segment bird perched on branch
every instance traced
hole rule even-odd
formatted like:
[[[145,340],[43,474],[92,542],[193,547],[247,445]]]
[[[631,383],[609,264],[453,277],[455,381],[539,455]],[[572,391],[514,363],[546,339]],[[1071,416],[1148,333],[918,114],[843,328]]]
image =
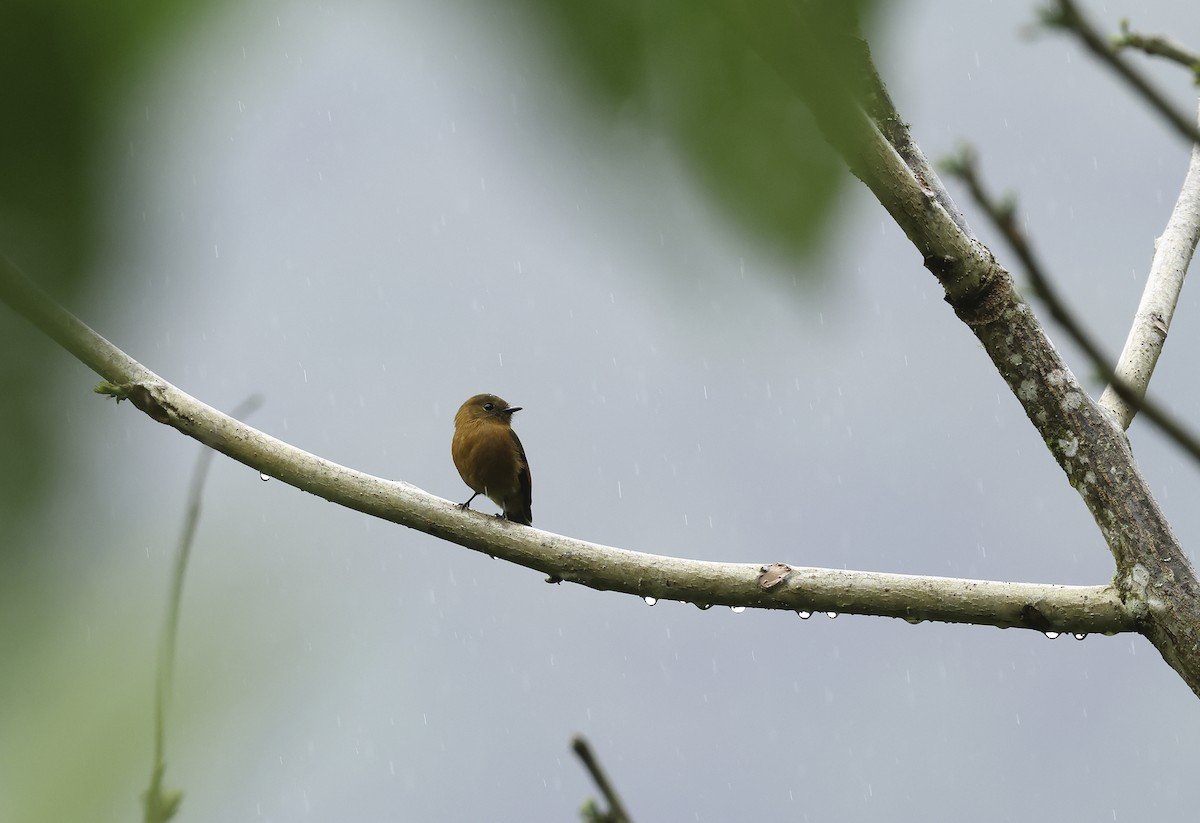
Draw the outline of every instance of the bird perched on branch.
[[[483,494],[503,510],[503,516],[516,523],[531,525],[531,472],[522,444],[512,427],[512,415],[522,408],[509,406],[503,399],[491,394],[480,394],[472,397],[461,406],[456,415],[452,449],[453,461],[461,477],[474,493],[460,508],[467,509],[476,496]]]

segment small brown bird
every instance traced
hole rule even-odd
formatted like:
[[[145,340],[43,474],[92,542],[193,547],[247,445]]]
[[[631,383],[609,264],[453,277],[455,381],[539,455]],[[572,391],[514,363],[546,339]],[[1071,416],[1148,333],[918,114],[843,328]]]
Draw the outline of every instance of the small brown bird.
[[[460,508],[468,508],[476,496],[483,494],[500,507],[508,520],[531,526],[531,472],[521,441],[511,426],[512,417],[521,407],[509,407],[505,400],[491,394],[480,394],[472,397],[461,406],[456,415],[452,449],[453,461],[461,477],[474,493]]]

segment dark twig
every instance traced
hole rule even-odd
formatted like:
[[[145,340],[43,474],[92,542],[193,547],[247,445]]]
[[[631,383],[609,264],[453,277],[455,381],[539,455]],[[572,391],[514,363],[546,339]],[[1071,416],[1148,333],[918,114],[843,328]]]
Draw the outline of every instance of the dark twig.
[[[1094,55],[1106,63],[1132,87],[1182,135],[1191,142],[1200,143],[1200,131],[1189,116],[1176,109],[1165,96],[1121,57],[1116,48],[1107,41],[1081,14],[1072,0],[1056,0],[1057,11],[1049,10],[1043,14],[1043,20],[1047,25],[1072,31]]]
[[[1035,290],[1057,322],[1083,351],[1099,374],[1122,399],[1144,415],[1169,438],[1200,462],[1200,440],[1149,398],[1141,397],[1124,381],[1117,376],[1108,358],[1063,301],[1049,279],[1023,231],[1019,228],[1015,219],[1016,204],[1011,200],[998,201],[987,192],[978,173],[976,157],[970,149],[963,149],[958,156],[944,164],[947,173],[957,177],[966,184],[973,198],[983,209],[1022,263]]]
[[[1131,30],[1128,19],[1124,19],[1120,22],[1121,34],[1112,38],[1112,46],[1115,50],[1134,49],[1141,51],[1148,55],[1161,57],[1176,62],[1192,71],[1194,84],[1200,85],[1200,54],[1190,51],[1180,44],[1164,36],[1158,35],[1143,35]]]
[[[207,447],[202,447],[193,470],[183,527],[176,553],[159,656],[155,694],[154,745],[154,761],[150,784],[143,796],[145,823],[165,823],[175,815],[182,799],[180,790],[164,790],[162,784],[165,773],[165,720],[166,706],[171,694],[174,669],[176,643],[184,579],[201,509],[201,497],[214,451]],[[231,416],[240,419],[254,412],[262,403],[261,395],[253,395],[231,412]]]
[[[593,803],[586,807],[591,818],[599,823],[633,823],[616,792],[596,758],[587,740],[581,735],[576,735],[572,740],[572,749],[586,768],[610,808],[607,812],[598,812]]]

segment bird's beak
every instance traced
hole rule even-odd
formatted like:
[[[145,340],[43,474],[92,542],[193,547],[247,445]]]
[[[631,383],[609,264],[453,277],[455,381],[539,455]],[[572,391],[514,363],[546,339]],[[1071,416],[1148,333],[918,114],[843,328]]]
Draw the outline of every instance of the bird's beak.
[[[510,407],[505,409],[505,413],[511,415],[517,412],[522,410],[522,407]]]

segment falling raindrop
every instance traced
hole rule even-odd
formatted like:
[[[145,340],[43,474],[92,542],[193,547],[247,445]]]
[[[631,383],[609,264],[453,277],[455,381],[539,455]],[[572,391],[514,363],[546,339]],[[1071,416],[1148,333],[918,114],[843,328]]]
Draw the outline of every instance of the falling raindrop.
[[[806,610],[797,610],[796,613],[800,618],[806,620],[810,618],[813,612]]]
[[[648,606],[654,606],[658,602],[657,598],[650,596],[645,596],[644,600]]]
[[[746,606],[731,606],[731,611],[735,614],[741,614],[746,610]]]

